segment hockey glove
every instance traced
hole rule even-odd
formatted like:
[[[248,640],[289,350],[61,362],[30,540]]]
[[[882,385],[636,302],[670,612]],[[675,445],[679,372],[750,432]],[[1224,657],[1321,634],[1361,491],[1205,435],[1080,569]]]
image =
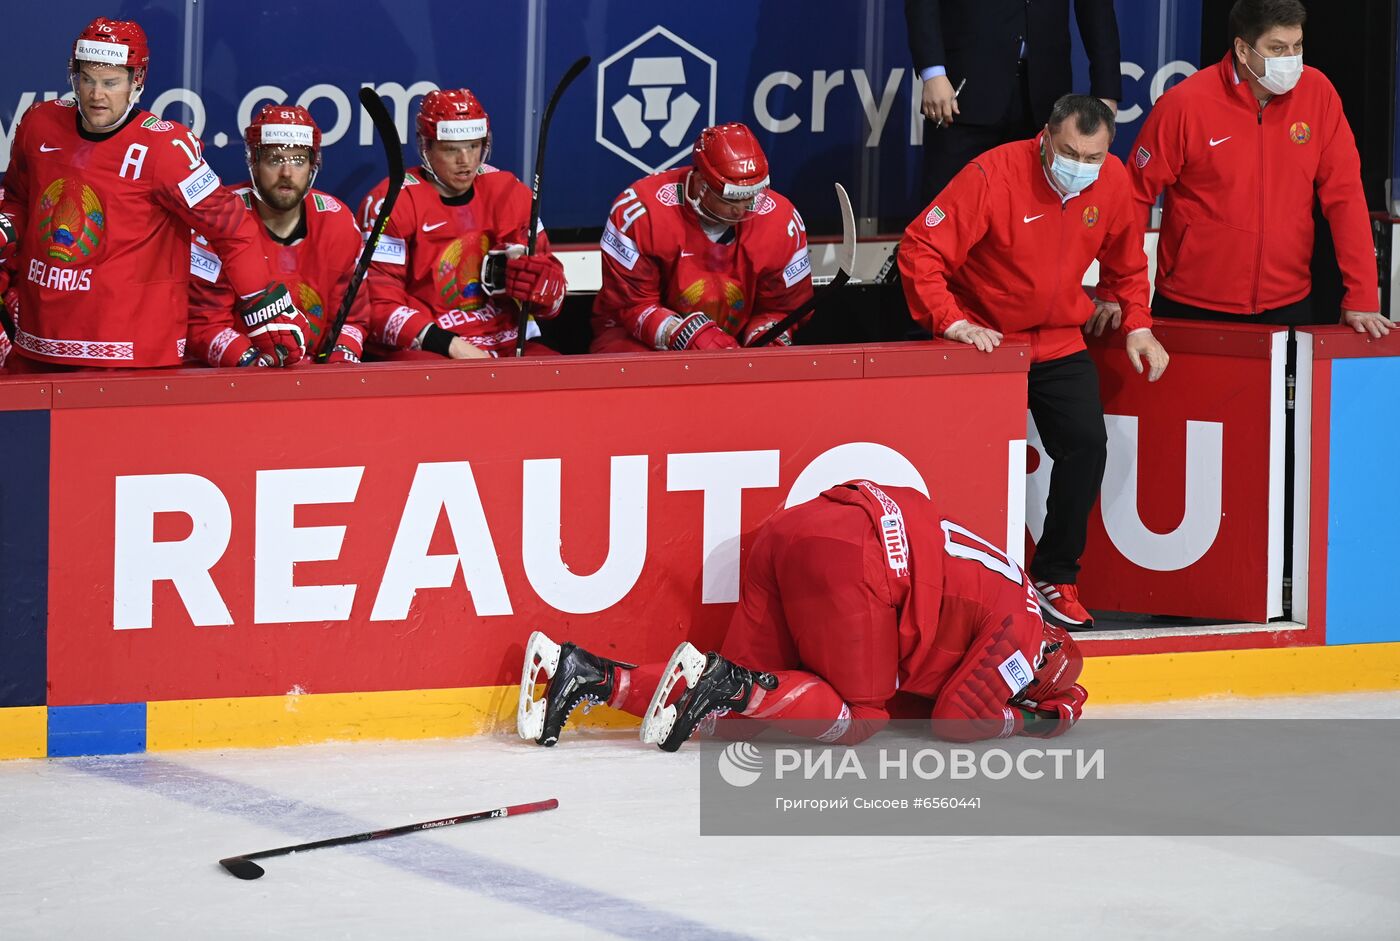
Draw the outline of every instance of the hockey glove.
[[[12,221],[8,215],[4,213],[0,213],[0,258],[3,258],[7,253],[8,248],[17,241],[17,235]]]
[[[0,333],[4,333],[6,341],[12,341],[17,330],[19,321],[19,305],[18,292],[13,288],[7,288],[0,296]],[[3,281],[3,273],[0,273],[0,281]]]
[[[1032,737],[1051,738],[1064,734],[1080,719],[1087,696],[1087,691],[1076,683],[1068,689],[1036,704],[1027,703],[1019,706],[1025,718],[1024,734]]]
[[[675,351],[705,351],[735,349],[739,348],[738,342],[721,328],[704,313],[696,312],[682,317],[679,323],[665,340],[666,348]]]
[[[761,318],[755,318],[743,333],[742,346],[747,347],[751,346],[764,334],[782,320],[784,316],[771,315]],[[773,344],[789,346],[793,343],[791,331],[787,330],[771,341]]]
[[[556,310],[562,302],[565,291],[565,282],[563,264],[554,255],[528,255],[517,257],[508,257],[505,266],[505,293],[523,304],[531,305],[535,312],[547,316]]]
[[[511,261],[525,256],[526,246],[518,244],[509,244],[505,249],[491,249],[483,259],[480,280],[481,288],[490,296],[507,290],[507,265]]]
[[[275,282],[263,290],[240,301],[238,313],[247,330],[247,335],[259,352],[271,356],[278,365],[293,365],[306,355],[306,338],[310,333],[309,322],[295,306],[285,285]]]
[[[324,362],[333,364],[338,363],[345,363],[360,364],[361,360],[360,356],[346,346],[341,344],[337,344]]]
[[[324,362],[331,363],[351,363],[358,364],[362,361],[363,349],[363,334],[359,328],[351,324],[344,324],[335,346]]]

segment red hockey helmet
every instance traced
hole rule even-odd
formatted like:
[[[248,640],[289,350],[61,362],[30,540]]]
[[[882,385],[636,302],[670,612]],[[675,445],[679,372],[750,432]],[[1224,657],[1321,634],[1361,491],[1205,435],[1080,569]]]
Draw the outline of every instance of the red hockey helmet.
[[[464,88],[431,91],[422,98],[416,120],[421,150],[428,141],[466,141],[486,139],[489,148],[490,127],[489,118],[486,111],[471,91]]]
[[[1015,702],[1038,703],[1068,689],[1077,682],[1083,667],[1083,655],[1074,639],[1062,627],[1046,623],[1039,654],[1034,665],[1034,680],[1016,697]]]
[[[244,131],[247,162],[251,170],[258,158],[259,147],[307,147],[311,150],[312,178],[321,166],[321,131],[307,109],[299,105],[267,103],[263,106]]]
[[[145,32],[135,21],[124,21],[98,17],[83,30],[75,42],[69,65],[70,74],[77,74],[80,62],[89,62],[132,69],[132,83],[138,87],[144,86],[149,60],[149,48]]]
[[[703,187],[730,204],[747,204],[743,215],[750,213],[757,207],[759,198],[770,182],[767,159],[751,130],[743,123],[731,123],[703,129],[693,147],[692,163]],[[692,203],[702,215],[712,216],[705,212],[700,193]],[[713,219],[720,222],[733,222],[737,219]]]

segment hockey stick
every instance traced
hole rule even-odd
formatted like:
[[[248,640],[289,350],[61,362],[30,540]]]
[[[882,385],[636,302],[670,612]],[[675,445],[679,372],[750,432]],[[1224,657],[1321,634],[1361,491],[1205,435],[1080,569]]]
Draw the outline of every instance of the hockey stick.
[[[838,257],[839,270],[829,283],[815,290],[811,298],[772,327],[765,331],[748,344],[749,349],[763,347],[774,341],[778,336],[808,315],[848,281],[854,268],[856,256],[856,240],[854,215],[848,195],[841,183],[835,183],[835,187],[842,217],[842,242]]]
[[[385,152],[389,170],[389,184],[377,216],[365,243],[332,325],[323,338],[315,362],[325,362],[333,350],[350,311],[404,181],[405,173],[401,143],[395,125],[379,95],[369,87],[361,87],[359,95],[360,101],[376,128]]]
[[[535,254],[540,211],[542,180],[547,137],[553,114],[564,91],[591,62],[591,56],[585,55],[574,62],[555,87],[547,104],[540,126],[534,168],[531,208],[527,236],[527,255]],[[516,357],[524,356],[528,315],[525,304],[521,302],[517,317]]]
[[[508,806],[495,809],[390,828],[245,854],[219,860],[220,865],[236,877],[246,880],[258,879],[264,874],[264,869],[252,860],[291,854],[304,851],[386,838],[424,830],[435,829],[492,818],[512,816],[557,808],[558,800],[552,798],[544,801]]]

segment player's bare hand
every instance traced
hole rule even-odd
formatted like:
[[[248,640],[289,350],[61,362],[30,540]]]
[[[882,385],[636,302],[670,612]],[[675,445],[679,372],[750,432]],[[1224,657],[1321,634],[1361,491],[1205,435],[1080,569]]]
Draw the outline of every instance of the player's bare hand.
[[[1161,344],[1149,330],[1134,330],[1126,339],[1126,349],[1133,367],[1139,374],[1143,373],[1143,358],[1146,358],[1149,382],[1156,382],[1165,371],[1169,362],[1169,355]]]
[[[1344,310],[1342,314],[1342,322],[1351,327],[1358,333],[1369,333],[1373,338],[1378,339],[1389,334],[1397,325],[1376,312],[1363,312]]]
[[[960,113],[957,102],[954,87],[946,75],[932,77],[923,83],[921,111],[928,119],[941,126],[951,125],[955,115]]]
[[[1112,331],[1117,330],[1121,324],[1122,316],[1121,306],[1115,302],[1096,298],[1094,312],[1083,327],[1085,334],[1090,334],[1097,337],[1102,335],[1105,329]]]
[[[462,337],[453,337],[448,349],[448,357],[455,360],[478,359],[490,358],[490,354]]]
[[[956,322],[944,332],[944,338],[974,346],[981,351],[990,353],[1002,342],[1003,336],[1000,332],[965,321]]]

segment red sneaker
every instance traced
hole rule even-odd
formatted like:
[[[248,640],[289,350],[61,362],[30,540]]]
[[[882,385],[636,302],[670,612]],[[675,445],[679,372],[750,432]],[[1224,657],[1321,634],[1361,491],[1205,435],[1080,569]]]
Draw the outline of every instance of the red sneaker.
[[[1033,584],[1039,605],[1047,618],[1071,631],[1092,630],[1094,625],[1093,617],[1079,600],[1076,584],[1057,584],[1036,580]]]

